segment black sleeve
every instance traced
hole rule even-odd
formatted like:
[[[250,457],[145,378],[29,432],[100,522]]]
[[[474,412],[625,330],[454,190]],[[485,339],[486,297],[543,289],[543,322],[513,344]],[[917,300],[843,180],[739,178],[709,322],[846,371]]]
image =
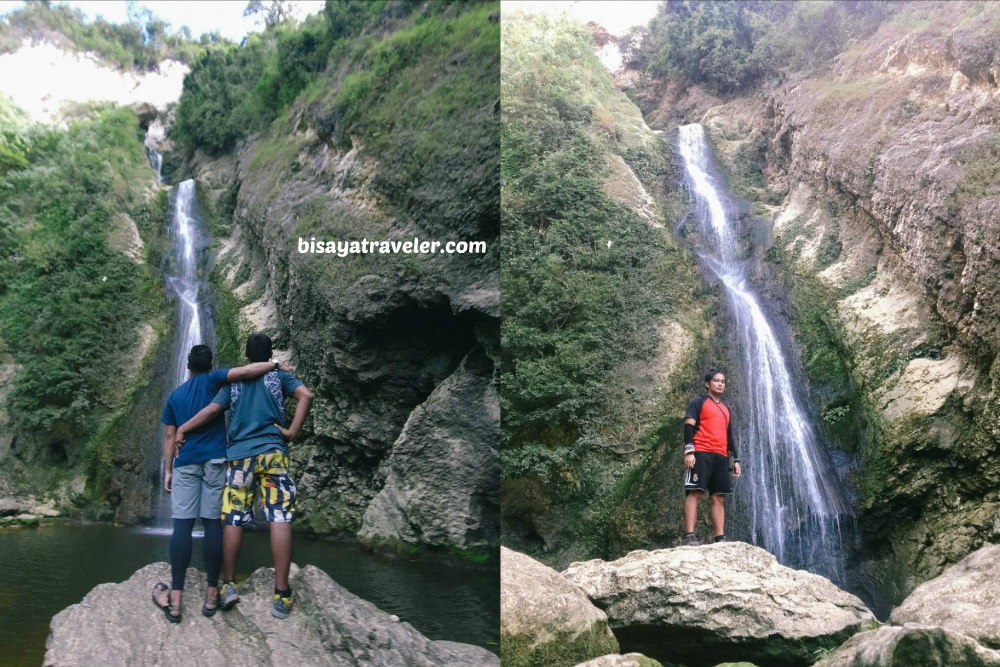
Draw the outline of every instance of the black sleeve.
[[[696,426],[700,421],[700,415],[703,404],[707,397],[703,396],[698,396],[691,400],[687,408],[685,415],[685,419],[694,419],[696,422]]]
[[[684,450],[685,455],[690,452],[694,451],[693,437],[700,425],[700,417],[701,409],[706,397],[700,396],[693,399],[688,406],[684,417],[685,421],[683,434]],[[685,423],[687,419],[695,419],[695,425]]]
[[[733,457],[735,463],[739,463],[740,461],[735,440],[732,435],[731,424],[731,417],[727,427],[727,443],[730,456]]]

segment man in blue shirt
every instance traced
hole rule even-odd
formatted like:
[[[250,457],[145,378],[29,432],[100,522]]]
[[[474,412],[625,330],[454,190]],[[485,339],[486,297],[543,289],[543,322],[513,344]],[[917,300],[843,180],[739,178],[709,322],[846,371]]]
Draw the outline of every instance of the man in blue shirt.
[[[275,370],[255,379],[222,387],[211,403],[178,429],[174,440],[185,447],[186,440],[193,431],[211,422],[226,409],[230,409],[230,444],[227,451],[228,464],[222,510],[225,529],[223,540],[223,585],[220,591],[220,602],[223,609],[230,609],[240,598],[234,582],[236,564],[242,544],[242,527],[252,520],[255,495],[260,492],[264,518],[269,522],[272,554],[276,577],[272,613],[277,618],[288,618],[292,603],[292,592],[288,581],[291,559],[291,522],[293,518],[296,487],[289,474],[288,443],[297,438],[311,405],[313,395],[297,378],[275,366]],[[253,334],[246,343],[246,356],[252,363],[271,359],[272,340],[264,334]],[[284,429],[284,400],[288,396],[298,400],[294,417],[289,427]]]
[[[200,516],[204,526],[203,552],[206,565],[208,584],[207,600],[201,611],[208,617],[217,610],[218,576],[221,564],[222,527],[220,517],[225,475],[226,437],[224,423],[213,423],[189,433],[186,447],[175,457],[176,428],[208,405],[219,389],[229,383],[257,378],[274,369],[274,364],[267,362],[251,364],[240,368],[211,370],[212,350],[204,345],[196,345],[190,350],[187,367],[191,377],[171,393],[167,401],[161,421],[166,426],[163,447],[164,465],[164,489],[170,494],[173,525],[170,547],[172,587],[159,582],[154,590],[154,602],[162,608],[170,622],[179,622],[182,596],[186,571],[191,555],[191,537],[195,519]]]

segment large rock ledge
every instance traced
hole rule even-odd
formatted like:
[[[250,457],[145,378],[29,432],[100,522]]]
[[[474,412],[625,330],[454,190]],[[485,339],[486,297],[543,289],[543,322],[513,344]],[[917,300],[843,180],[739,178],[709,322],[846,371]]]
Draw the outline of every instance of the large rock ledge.
[[[728,661],[748,661],[773,667],[807,665],[815,661],[817,651],[831,650],[866,626],[875,624],[874,616],[857,597],[845,592],[821,576],[780,565],[772,554],[746,543],[732,542],[705,546],[633,552],[613,562],[594,560],[573,564],[563,573],[567,580],[583,589],[592,602],[607,613],[608,621],[623,650],[640,652],[665,663],[683,663],[692,667],[709,666]]]
[[[296,595],[296,605],[289,619],[279,620],[270,615],[273,569],[259,568],[241,590],[241,600],[234,610],[206,618],[199,613],[205,590],[204,573],[189,568],[182,623],[171,625],[149,599],[154,583],[170,579],[170,565],[162,562],[144,567],[123,583],[97,585],[81,602],[60,612],[53,619],[43,667],[151,667],[185,665],[203,665],[243,667],[391,667],[403,665],[418,667],[499,667],[498,657],[481,647],[445,641],[431,641],[410,626],[344,589],[317,567],[292,568],[291,583]]]

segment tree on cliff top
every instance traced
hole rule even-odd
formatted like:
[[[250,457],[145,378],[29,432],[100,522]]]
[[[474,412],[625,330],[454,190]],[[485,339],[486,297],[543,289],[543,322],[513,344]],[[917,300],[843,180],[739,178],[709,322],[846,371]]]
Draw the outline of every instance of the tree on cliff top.
[[[762,0],[721,0],[714,2],[701,2],[690,0],[667,0],[642,33],[643,37],[637,58],[653,74],[704,84],[720,93],[744,91],[787,68],[813,70],[827,67],[850,41],[869,35],[889,16],[900,8],[900,3],[876,0],[871,2],[822,0],[813,2],[769,2]]]

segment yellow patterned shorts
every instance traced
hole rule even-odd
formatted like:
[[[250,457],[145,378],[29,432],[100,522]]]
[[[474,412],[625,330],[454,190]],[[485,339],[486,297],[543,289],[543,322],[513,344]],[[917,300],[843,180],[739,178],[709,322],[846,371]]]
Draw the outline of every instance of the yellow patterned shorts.
[[[261,504],[264,518],[270,522],[291,522],[293,517],[296,488],[288,473],[289,461],[288,453],[278,450],[272,450],[262,454],[229,462],[226,475],[226,484],[223,495],[222,520],[225,525],[244,525],[252,521],[254,514],[253,507],[257,490],[262,492]]]

